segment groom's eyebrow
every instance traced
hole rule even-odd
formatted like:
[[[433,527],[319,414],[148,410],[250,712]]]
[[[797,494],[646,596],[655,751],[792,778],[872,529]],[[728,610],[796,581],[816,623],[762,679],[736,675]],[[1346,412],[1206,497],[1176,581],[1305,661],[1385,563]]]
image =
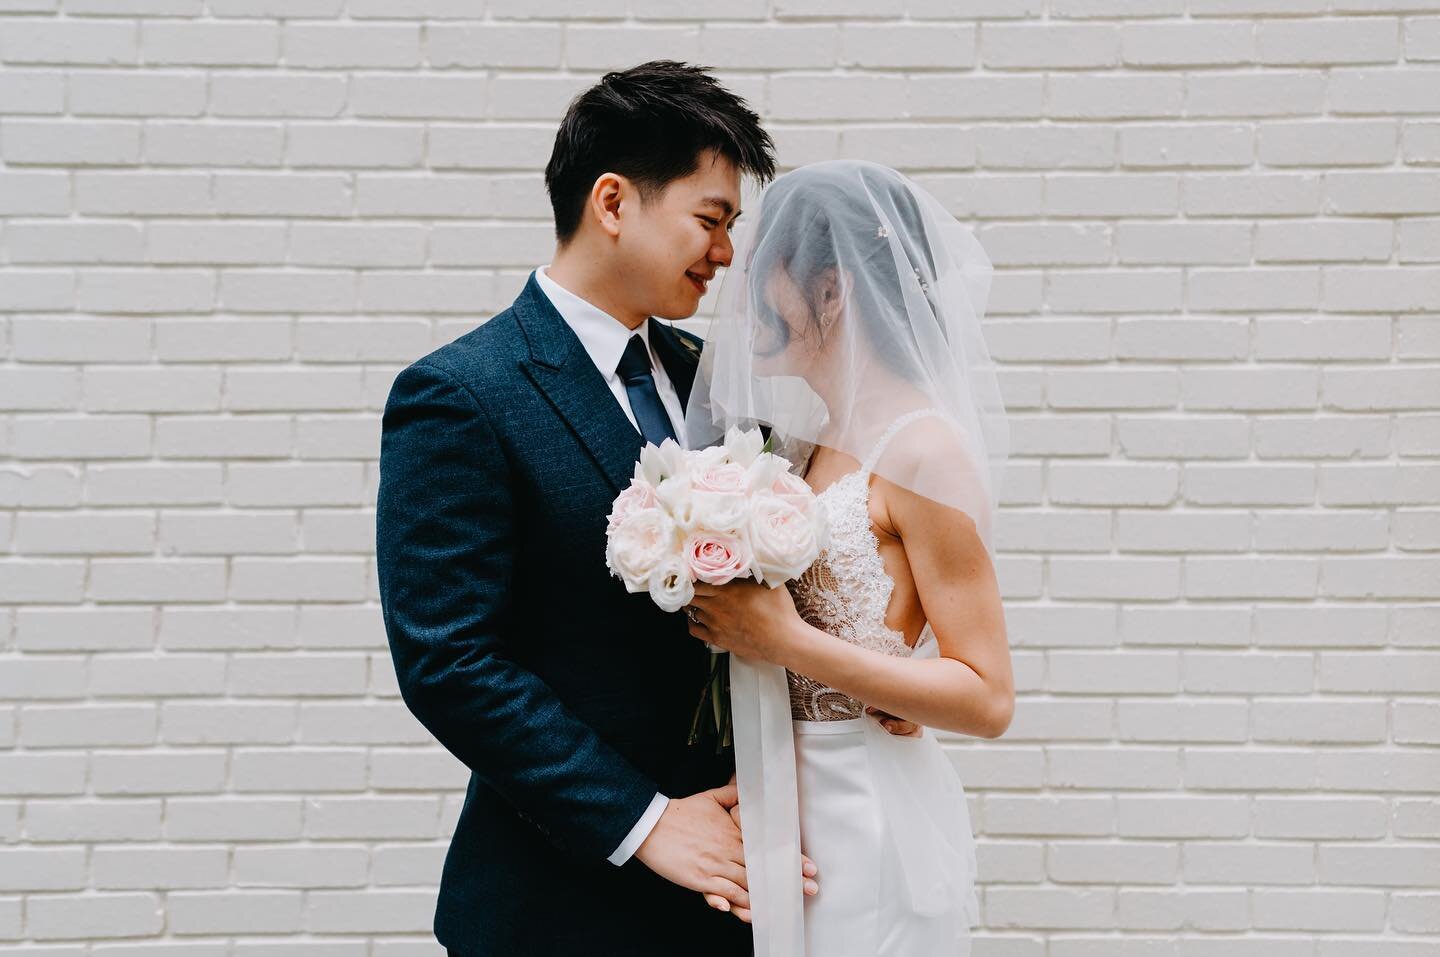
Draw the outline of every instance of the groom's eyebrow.
[[[733,213],[737,220],[742,213],[736,210],[727,198],[715,196],[709,196],[702,199],[700,204],[717,207],[722,210],[724,214],[728,217]]]

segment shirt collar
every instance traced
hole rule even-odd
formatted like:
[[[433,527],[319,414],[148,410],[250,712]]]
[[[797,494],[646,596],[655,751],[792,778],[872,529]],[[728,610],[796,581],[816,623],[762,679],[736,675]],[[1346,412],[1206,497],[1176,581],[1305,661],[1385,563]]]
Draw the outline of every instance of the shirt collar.
[[[638,332],[650,353],[652,368],[657,364],[649,340],[649,318],[633,331],[611,315],[561,286],[547,274],[547,265],[536,269],[537,282],[561,316],[576,334],[592,361],[603,375],[608,378],[617,374],[616,370],[631,337]]]

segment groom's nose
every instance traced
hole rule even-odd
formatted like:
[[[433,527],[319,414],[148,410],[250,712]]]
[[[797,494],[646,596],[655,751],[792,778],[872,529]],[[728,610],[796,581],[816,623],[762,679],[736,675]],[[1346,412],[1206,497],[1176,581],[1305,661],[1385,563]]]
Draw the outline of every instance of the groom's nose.
[[[732,241],[728,231],[721,231],[721,236],[711,247],[707,259],[721,267],[728,267],[733,257],[734,249]]]

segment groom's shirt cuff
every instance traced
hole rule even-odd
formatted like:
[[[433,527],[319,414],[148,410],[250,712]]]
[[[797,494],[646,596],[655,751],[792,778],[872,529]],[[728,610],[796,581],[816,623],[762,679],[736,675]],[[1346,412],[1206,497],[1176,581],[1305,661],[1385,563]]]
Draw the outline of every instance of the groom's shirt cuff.
[[[657,793],[646,810],[623,841],[608,858],[611,863],[618,866],[624,864],[646,839],[662,815],[668,804],[668,798],[663,794]]]

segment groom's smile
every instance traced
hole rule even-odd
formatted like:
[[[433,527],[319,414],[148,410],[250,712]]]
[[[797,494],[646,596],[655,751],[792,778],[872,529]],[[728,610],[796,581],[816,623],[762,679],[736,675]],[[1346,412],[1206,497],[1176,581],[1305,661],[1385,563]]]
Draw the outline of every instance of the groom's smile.
[[[730,264],[734,250],[730,231],[740,214],[740,171],[728,158],[709,150],[698,157],[696,169],[687,176],[671,181],[663,192],[621,210],[621,226],[617,252],[626,264],[630,288],[640,313],[671,320],[692,317],[718,270]]]

